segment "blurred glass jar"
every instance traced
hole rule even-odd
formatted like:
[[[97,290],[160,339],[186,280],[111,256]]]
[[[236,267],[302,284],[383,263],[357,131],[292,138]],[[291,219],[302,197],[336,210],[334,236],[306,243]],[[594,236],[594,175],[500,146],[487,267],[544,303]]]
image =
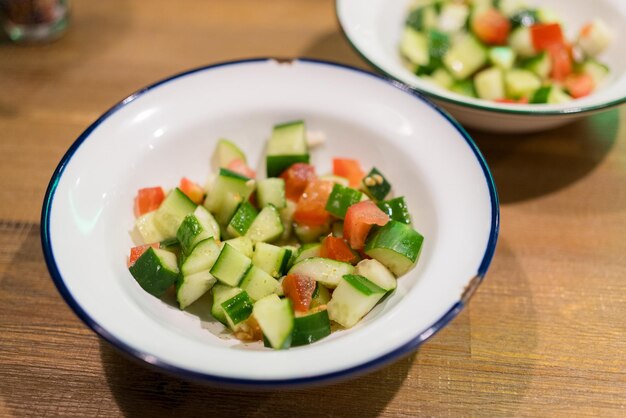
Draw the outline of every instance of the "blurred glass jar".
[[[2,26],[8,37],[15,42],[38,42],[55,40],[61,36],[65,31],[69,23],[69,0],[0,0],[0,15]]]

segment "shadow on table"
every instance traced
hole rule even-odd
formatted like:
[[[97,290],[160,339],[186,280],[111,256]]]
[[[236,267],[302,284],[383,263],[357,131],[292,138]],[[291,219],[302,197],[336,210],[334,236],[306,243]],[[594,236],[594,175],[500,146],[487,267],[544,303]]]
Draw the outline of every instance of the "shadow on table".
[[[335,31],[329,32],[321,36],[303,50],[300,55],[306,57],[332,61],[338,62],[362,68],[371,69],[357,54],[346,40],[338,28]]]
[[[485,133],[471,130],[470,134],[475,140],[485,157],[494,177],[502,204],[513,203],[543,196],[564,188],[585,177],[599,165],[614,145],[619,129],[619,109],[615,109],[588,117],[557,129],[534,134],[514,135]]]
[[[117,404],[127,417],[160,416],[236,416],[240,417],[291,416],[354,416],[358,408],[358,417],[377,417],[401,386],[408,373],[414,356],[404,358],[381,370],[352,380],[328,386],[308,389],[299,389],[286,392],[274,391],[249,391],[231,390],[183,380],[149,368],[122,354],[105,342],[100,342],[101,358],[107,381]]]

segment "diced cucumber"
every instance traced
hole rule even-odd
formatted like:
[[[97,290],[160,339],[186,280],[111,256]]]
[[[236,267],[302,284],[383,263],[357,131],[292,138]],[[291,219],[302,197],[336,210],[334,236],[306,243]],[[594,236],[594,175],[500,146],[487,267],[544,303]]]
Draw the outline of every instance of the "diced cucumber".
[[[428,39],[425,34],[410,27],[405,27],[400,44],[400,51],[402,55],[415,65],[422,66],[427,66],[430,60],[429,56]]]
[[[293,218],[296,208],[296,203],[288,199],[284,208],[279,209],[280,218],[283,226],[283,233],[280,240],[287,240],[291,237],[293,230]]]
[[[346,177],[339,176],[332,174],[326,174],[318,177],[321,180],[326,180],[331,182],[335,184],[339,184],[345,187],[349,187],[349,179],[345,178]]]
[[[135,227],[137,231],[142,238],[144,243],[161,242],[167,238],[156,226],[154,222],[154,216],[157,211],[152,211],[142,215],[136,219],[135,223]]]
[[[366,254],[382,263],[398,277],[404,274],[411,269],[416,262],[420,254],[424,237],[416,231],[410,226],[403,223],[391,220],[382,227],[370,234],[366,242],[365,249]]]
[[[325,286],[318,282],[317,281],[315,290],[312,296],[312,299],[309,308],[312,309],[322,306],[326,305],[330,300],[331,296],[329,290]]]
[[[155,213],[153,218],[155,225],[163,235],[164,239],[176,237],[177,230],[186,216],[194,212],[197,205],[190,200],[178,187],[170,191]]]
[[[531,71],[543,80],[547,80],[549,78],[552,68],[552,63],[549,54],[545,51],[544,51],[532,57],[528,58],[520,63],[520,67]]]
[[[170,251],[176,254],[178,254],[180,250],[180,245],[179,241],[175,238],[169,238],[161,241],[158,248]]]
[[[467,34],[457,38],[443,58],[443,62],[450,73],[457,79],[465,79],[482,67],[487,61],[487,53],[485,47],[471,35]]]
[[[254,253],[252,259],[253,264],[274,278],[279,278],[286,272],[292,253],[290,249],[285,248],[262,242],[257,242],[255,246]]]
[[[186,257],[181,266],[181,271],[184,276],[186,276],[206,270],[210,270],[220,254],[220,249],[214,238],[212,237],[198,243],[194,248],[190,255]]]
[[[510,18],[511,23],[514,28],[516,28],[520,26],[529,27],[539,22],[539,18],[536,9],[522,9],[514,13]]]
[[[231,239],[224,241],[224,243],[227,243],[242,254],[251,259],[253,255],[254,244],[250,238],[243,236],[243,237],[239,237]]]
[[[261,269],[252,264],[241,282],[240,287],[247,292],[251,299],[254,301],[261,299],[266,296],[277,292],[278,281]]]
[[[523,97],[529,98],[533,95],[535,91],[541,87],[541,81],[532,71],[521,69],[511,69],[505,73],[504,80],[506,93],[508,97],[517,99]]]
[[[270,242],[280,238],[283,233],[284,229],[278,209],[270,204],[262,209],[252,223],[245,235],[245,236],[249,238],[254,242]]]
[[[490,47],[488,54],[491,64],[501,69],[506,70],[513,68],[516,59],[516,55],[512,48],[503,46]]]
[[[315,280],[320,283],[329,288],[335,288],[343,275],[354,273],[354,267],[350,264],[326,258],[312,257],[303,260],[297,263],[289,270],[289,274],[297,274],[305,276]]]
[[[149,247],[135,262],[129,269],[129,271],[143,289],[154,296],[160,298],[165,292],[169,288],[177,282],[179,275],[179,270],[177,264],[177,258],[175,254],[164,250]]]
[[[490,100],[501,99],[506,96],[504,84],[504,79],[502,69],[495,67],[491,67],[481,71],[474,77],[474,83],[478,97],[483,99]]]
[[[587,57],[596,57],[606,49],[611,42],[614,36],[612,31],[604,21],[598,18],[596,18],[591,21],[589,29],[585,33],[580,35],[577,41],[578,45]]]
[[[355,268],[355,274],[362,276],[386,291],[389,291],[395,289],[397,285],[396,277],[380,262],[374,259],[365,259],[358,263]]]
[[[210,271],[211,274],[221,282],[234,287],[238,285],[245,274],[252,264],[251,259],[242,254],[229,244],[225,243],[218,257]]]
[[[317,242],[318,243],[305,243],[298,249],[294,263],[295,264],[305,259],[315,257],[319,257],[320,253],[321,243]]]
[[[449,89],[455,82],[455,80],[445,68],[439,67],[430,75],[430,79],[436,84],[441,87],[445,89]]]
[[[462,95],[475,98],[477,96],[473,80],[469,79],[465,80],[457,80],[450,88],[451,91]]]
[[[540,7],[536,10],[536,14],[538,22],[545,24],[552,23],[558,23],[562,25],[563,22],[559,15],[552,9],[547,7]]]
[[[528,7],[525,0],[498,0],[498,4],[497,6],[504,15],[510,18],[520,11],[525,9]]]
[[[211,160],[211,164],[215,170],[226,167],[234,160],[240,160],[246,163],[247,161],[245,155],[237,145],[228,139],[220,139],[217,143]]]
[[[283,208],[286,206],[285,187],[285,181],[281,178],[269,178],[258,181],[257,186],[257,199],[258,203],[261,208],[271,204],[277,208]]]
[[[296,259],[296,254],[299,248],[299,247],[292,245],[284,245],[280,247],[282,248],[290,251],[291,254],[286,267],[284,273],[290,269],[293,264],[295,259]]]
[[[538,89],[531,98],[530,103],[535,104],[552,104],[565,103],[573,99],[559,87],[555,85],[548,85],[550,86],[545,86]]]
[[[593,78],[595,86],[600,86],[609,74],[609,68],[605,65],[593,59],[588,59],[582,63],[581,68],[581,72],[588,74]]]
[[[295,163],[302,162],[309,163],[309,156],[306,141],[306,131],[304,121],[301,120],[277,125],[273,127],[272,135],[268,142],[266,160],[267,177],[277,177],[286,169]]]
[[[254,190],[256,185],[255,180],[246,177],[227,169],[221,168],[213,184],[205,202],[206,208],[215,215],[216,220],[222,225],[226,225],[230,220],[241,203],[247,201]]]
[[[211,315],[216,319],[225,325],[228,325],[227,321],[226,316],[222,307],[222,303],[230,299],[243,291],[243,290],[237,287],[232,287],[227,285],[221,284],[219,282],[214,285],[212,289],[213,297],[213,303],[211,309]]]
[[[391,218],[389,219],[407,224],[411,224],[411,219],[406,202],[404,197],[398,197],[386,201],[378,202],[377,206]]]
[[[234,214],[229,223],[227,229],[228,234],[233,237],[238,237],[246,234],[258,214],[257,209],[249,202],[245,200],[239,207]]]
[[[386,291],[362,276],[349,274],[344,276],[337,286],[327,306],[329,318],[346,328],[352,327],[372,309],[385,294]]]
[[[203,206],[198,206],[194,213],[186,216],[178,229],[176,236],[180,244],[184,254],[188,255],[198,243],[211,237],[220,238],[219,226],[211,214]]]
[[[340,221],[336,221],[338,222],[333,222],[331,226],[331,234],[335,237],[343,237],[344,222]]]
[[[416,31],[425,31],[433,28],[437,26],[438,22],[438,14],[434,7],[430,5],[425,6],[416,8],[410,12],[406,20],[405,24],[410,27]]]
[[[467,22],[470,11],[469,7],[467,5],[460,3],[447,3],[442,6],[441,13],[439,14],[437,28],[443,32],[454,33],[463,29]]]
[[[518,56],[523,57],[533,57],[536,53],[532,41],[530,30],[528,27],[520,26],[512,31],[509,37],[509,44]]]
[[[264,335],[274,349],[283,349],[290,347],[294,324],[294,314],[290,299],[281,299],[276,295],[269,295],[255,302],[253,309],[253,314],[261,329]]]
[[[178,282],[176,288],[176,296],[180,309],[185,309],[211,289],[216,282],[216,279],[210,274],[208,270],[205,270],[188,275],[184,275]]]
[[[378,169],[374,167],[363,179],[362,183],[362,187],[369,197],[376,201],[384,200],[389,193],[392,186]]]
[[[336,217],[343,219],[349,206],[350,206],[361,201],[362,193],[358,190],[335,183],[326,204],[325,209]]]
[[[320,340],[331,334],[330,322],[327,310],[324,309],[319,311],[300,316],[296,316],[294,319],[294,325],[291,346],[298,346],[310,344]]]
[[[252,314],[253,308],[253,302],[245,290],[244,290],[221,303],[221,307],[228,325],[231,330],[235,331],[238,329],[237,325],[246,320]]]
[[[330,224],[325,224],[318,226],[310,226],[298,224],[295,224],[295,229],[294,227],[296,237],[303,243],[309,243],[314,242],[319,240],[321,236],[329,234],[330,228]]]

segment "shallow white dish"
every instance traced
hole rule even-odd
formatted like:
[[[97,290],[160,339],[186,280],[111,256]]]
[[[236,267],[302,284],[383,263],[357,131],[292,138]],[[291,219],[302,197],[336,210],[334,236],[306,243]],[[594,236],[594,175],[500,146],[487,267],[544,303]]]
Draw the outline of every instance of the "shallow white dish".
[[[326,382],[372,370],[409,352],[448,323],[461,310],[485,274],[492,258],[498,233],[499,210],[496,190],[489,170],[472,140],[455,122],[428,101],[365,71],[326,62],[303,60],[281,63],[268,58],[226,63],[193,70],[159,82],[124,99],[89,127],[68,150],[51,179],[42,211],[42,241],[47,264],[57,288],[73,310],[92,329],[111,344],[145,362],[181,376],[219,384],[246,386],[291,386]],[[312,345],[275,352],[215,335],[216,324],[169,305],[143,291],[126,269],[126,256],[132,244],[129,233],[133,225],[132,201],[137,189],[153,185],[173,187],[183,175],[202,182],[210,171],[209,159],[216,140],[226,136],[241,145],[250,161],[261,161],[264,144],[273,124],[302,117],[310,129],[325,131],[328,143],[312,151],[312,160],[321,173],[329,169],[332,156],[357,157],[365,167],[376,165],[391,178],[397,195],[406,195],[415,226],[426,238],[418,266],[399,281],[399,288],[352,330],[338,332]]]
[[[571,40],[580,27],[594,17],[601,17],[613,30],[615,37],[609,49],[602,54],[601,61],[609,65],[611,73],[609,80],[599,89],[589,96],[568,103],[555,105],[536,105],[504,104],[466,97],[436,86],[416,76],[403,65],[398,51],[398,47],[409,6],[415,0],[336,0],[337,16],[345,35],[356,51],[378,71],[423,93],[445,108],[464,126],[488,131],[518,133],[539,131],[560,126],[580,118],[618,105],[626,101],[626,56],[623,52],[622,40],[626,38],[626,3],[622,0],[573,0],[569,1],[555,0],[528,0],[524,2],[530,5],[542,5],[555,11],[566,23],[566,37]]]

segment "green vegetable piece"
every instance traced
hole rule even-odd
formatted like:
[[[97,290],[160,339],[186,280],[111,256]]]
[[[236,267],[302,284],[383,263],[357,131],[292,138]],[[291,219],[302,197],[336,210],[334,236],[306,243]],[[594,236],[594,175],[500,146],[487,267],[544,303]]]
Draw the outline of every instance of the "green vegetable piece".
[[[294,318],[294,323],[291,346],[297,346],[306,345],[318,341],[331,334],[330,322],[327,311],[326,309],[306,315]]]
[[[363,195],[360,191],[335,183],[325,207],[328,212],[339,218],[344,218],[348,207],[360,201]]]
[[[247,201],[241,204],[231,219],[227,229],[228,232],[231,236],[236,237],[244,235],[248,230],[257,216],[259,211]]]
[[[382,227],[371,233],[366,242],[365,249],[365,253],[380,262],[398,277],[404,274],[411,269],[416,262],[421,251],[424,237],[416,231],[410,226],[403,223],[391,220]]]
[[[133,265],[128,268],[130,272],[144,290],[156,297],[160,298],[165,292],[168,289],[177,282],[179,275],[179,270],[177,266],[177,260],[175,255],[167,251],[150,247],[137,259]]]
[[[362,182],[362,185],[365,191],[372,199],[377,201],[384,200],[390,191],[392,186],[382,174],[381,172],[374,167],[367,176],[365,176]]]
[[[404,197],[399,197],[385,201],[379,202],[378,201],[377,206],[391,218],[389,219],[407,224],[411,224],[411,220],[407,205]]]

